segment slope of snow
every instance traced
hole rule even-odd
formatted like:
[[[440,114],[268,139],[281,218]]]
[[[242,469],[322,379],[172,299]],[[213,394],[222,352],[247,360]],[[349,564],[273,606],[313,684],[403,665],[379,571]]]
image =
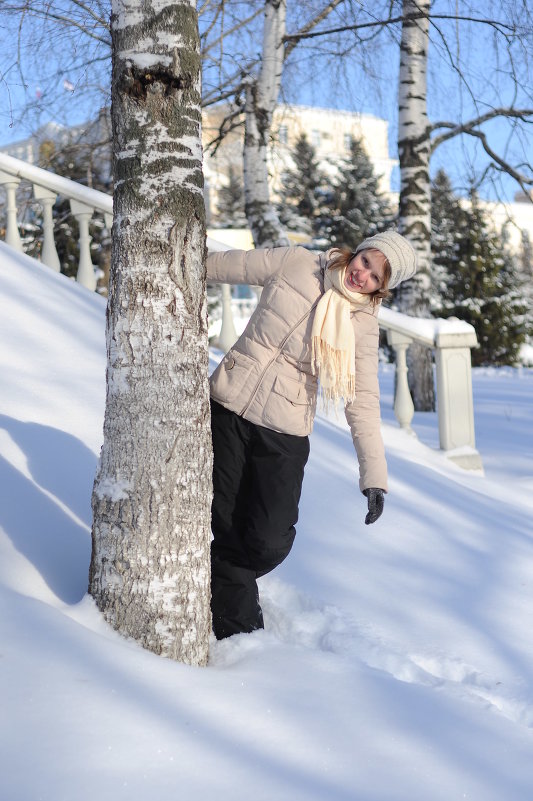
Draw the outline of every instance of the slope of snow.
[[[374,526],[364,527],[364,499],[357,490],[357,466],[343,417],[317,417],[294,551],[277,571],[260,582],[267,630],[212,643],[210,666],[199,670],[157,658],[107,628],[86,592],[90,547],[90,494],[101,438],[105,385],[104,302],[94,294],[0,245],[0,350],[2,389],[0,396],[0,641],[2,797],[10,801],[136,801],[198,798],[207,801],[409,801],[530,801],[533,793],[533,437],[532,370],[474,370],[477,444],[484,460],[485,476],[463,472],[437,451],[436,415],[414,415],[418,440],[397,429],[391,410],[393,373],[389,366],[382,367],[384,431],[391,477],[384,515]]]

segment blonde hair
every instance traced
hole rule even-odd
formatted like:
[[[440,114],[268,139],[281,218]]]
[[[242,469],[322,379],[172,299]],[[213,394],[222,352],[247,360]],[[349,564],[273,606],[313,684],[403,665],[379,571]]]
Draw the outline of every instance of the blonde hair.
[[[338,270],[346,268],[355,256],[355,252],[345,247],[335,248],[331,251],[332,255],[327,265],[328,269]],[[384,259],[384,269],[383,282],[380,288],[369,294],[371,301],[374,306],[390,295],[388,287],[392,272],[390,263],[381,251],[379,251]],[[375,248],[368,248],[368,250],[378,250]]]

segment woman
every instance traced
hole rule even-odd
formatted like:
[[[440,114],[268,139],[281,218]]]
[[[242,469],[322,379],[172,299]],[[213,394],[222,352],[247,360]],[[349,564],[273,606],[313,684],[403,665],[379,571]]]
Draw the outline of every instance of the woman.
[[[275,568],[289,554],[294,538],[304,469],[309,453],[309,439],[315,413],[319,383],[326,406],[342,397],[359,463],[361,489],[368,501],[367,525],[381,516],[387,484],[387,471],[381,434],[378,377],[378,305],[389,289],[416,273],[416,254],[407,239],[391,230],[364,240],[354,253],[337,249],[322,255],[297,247],[215,253],[208,257],[208,280],[224,283],[258,285],[263,287],[260,301],[241,337],[226,355],[211,377],[211,402],[214,457],[214,494],[212,510],[212,599],[213,629],[218,639],[264,627],[256,579]]]

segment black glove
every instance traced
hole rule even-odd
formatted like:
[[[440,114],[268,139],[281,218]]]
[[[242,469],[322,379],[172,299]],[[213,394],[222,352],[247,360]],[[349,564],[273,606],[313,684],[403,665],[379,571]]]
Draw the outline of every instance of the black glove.
[[[384,502],[384,490],[377,488],[368,488],[363,491],[363,494],[368,498],[368,512],[365,518],[365,524],[371,524],[377,521],[383,512]]]

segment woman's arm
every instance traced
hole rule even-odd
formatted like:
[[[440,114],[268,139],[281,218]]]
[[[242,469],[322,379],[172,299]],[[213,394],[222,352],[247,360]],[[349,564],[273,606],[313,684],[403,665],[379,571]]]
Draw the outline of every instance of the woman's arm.
[[[292,258],[297,248],[276,248],[256,249],[247,251],[243,250],[230,250],[209,254],[207,260],[207,280],[213,282],[236,284],[245,284],[263,286],[267,279],[282,268],[288,259]]]
[[[361,491],[371,488],[380,488],[387,492],[387,468],[380,426],[381,422],[378,375],[378,358],[379,330],[376,318],[364,313],[357,313],[353,318],[356,329],[355,362],[355,400],[345,406],[345,412],[359,462],[360,476],[359,484]]]

